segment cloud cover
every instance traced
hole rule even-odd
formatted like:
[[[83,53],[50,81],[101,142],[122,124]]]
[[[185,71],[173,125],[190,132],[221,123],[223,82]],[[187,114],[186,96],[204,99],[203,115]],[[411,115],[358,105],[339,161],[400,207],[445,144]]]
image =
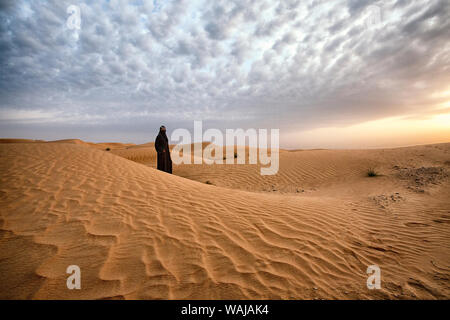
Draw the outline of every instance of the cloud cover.
[[[344,126],[370,120],[403,115],[423,117],[433,114],[438,106],[447,100],[438,93],[449,89],[450,67],[450,3],[446,1],[371,1],[229,0],[205,1],[201,0],[69,1],[54,0],[40,1],[0,1],[0,136],[8,136],[51,139],[77,137],[93,141],[110,140],[142,142],[152,140],[155,131],[162,122],[170,128],[191,127],[193,120],[204,120],[206,126],[222,128],[282,128],[281,133],[331,126]],[[81,29],[70,29],[67,25],[69,5],[79,6],[81,14]]]

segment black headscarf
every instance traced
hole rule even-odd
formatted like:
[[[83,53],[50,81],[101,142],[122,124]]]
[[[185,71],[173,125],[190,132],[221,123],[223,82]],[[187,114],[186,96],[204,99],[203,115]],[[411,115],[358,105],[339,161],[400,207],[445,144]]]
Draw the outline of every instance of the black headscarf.
[[[168,142],[168,138],[167,137],[166,132],[167,131],[163,130],[163,127],[165,130],[165,126],[161,126],[160,128],[159,135],[160,135],[164,138],[166,142]]]

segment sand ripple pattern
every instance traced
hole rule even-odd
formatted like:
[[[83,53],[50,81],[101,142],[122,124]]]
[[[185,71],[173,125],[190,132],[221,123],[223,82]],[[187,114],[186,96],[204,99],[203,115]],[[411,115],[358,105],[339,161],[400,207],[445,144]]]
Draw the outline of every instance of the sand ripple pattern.
[[[449,283],[450,267],[450,217],[447,184],[435,192],[435,200],[428,203],[416,200],[395,204],[395,215],[368,199],[345,200],[324,196],[301,197],[287,194],[272,194],[217,187],[160,172],[105,151],[79,144],[55,143],[10,143],[0,145],[0,298],[13,299],[228,299],[403,298],[448,299],[450,295]],[[309,169],[315,166],[315,161],[305,162],[305,169],[290,165],[304,179],[325,181],[329,176],[338,176],[341,157],[337,164],[330,165],[308,178]],[[382,269],[382,290],[371,291],[366,288],[366,267],[377,263]],[[73,264],[81,266],[82,290],[66,289],[66,267]],[[348,176],[360,168],[350,167],[345,171]],[[296,153],[287,153],[287,157],[293,157]]]

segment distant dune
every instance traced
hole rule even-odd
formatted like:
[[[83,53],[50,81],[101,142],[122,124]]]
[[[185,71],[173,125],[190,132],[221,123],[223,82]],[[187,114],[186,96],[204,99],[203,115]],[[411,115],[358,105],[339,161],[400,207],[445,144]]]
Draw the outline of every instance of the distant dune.
[[[257,165],[174,165],[174,176],[154,170],[156,155],[152,143],[141,145],[109,143],[93,144],[76,139],[48,142],[19,139],[0,139],[0,299],[450,299],[450,253],[450,143],[402,148],[367,150],[300,150],[280,153],[280,170],[276,176],[261,176]],[[381,290],[370,290],[366,288],[367,266],[380,265],[382,277]],[[81,267],[82,290],[68,290],[66,269],[70,264]],[[379,176],[367,177],[367,168],[374,168]]]
[[[0,138],[0,143],[28,143],[41,142],[45,142],[44,140],[40,140],[22,139],[8,139],[2,138],[1,140]]]

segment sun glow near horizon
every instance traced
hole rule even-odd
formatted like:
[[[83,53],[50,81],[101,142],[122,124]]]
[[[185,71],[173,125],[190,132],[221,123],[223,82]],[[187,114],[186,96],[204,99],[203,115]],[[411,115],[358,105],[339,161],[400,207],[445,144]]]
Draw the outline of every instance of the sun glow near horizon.
[[[426,144],[450,142],[450,111],[420,119],[411,117],[394,117],[381,119],[357,124],[346,127],[324,127],[301,132],[290,133],[285,135],[280,144],[289,148],[331,148],[335,149],[350,148],[367,148],[396,147]]]

